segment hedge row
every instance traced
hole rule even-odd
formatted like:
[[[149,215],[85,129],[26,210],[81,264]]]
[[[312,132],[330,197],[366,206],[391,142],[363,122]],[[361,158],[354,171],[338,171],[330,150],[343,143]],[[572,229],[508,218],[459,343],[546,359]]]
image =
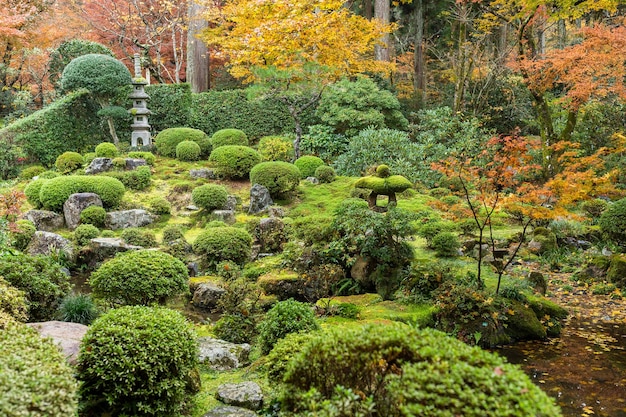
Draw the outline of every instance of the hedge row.
[[[39,204],[36,205],[54,211],[60,211],[64,203],[70,195],[83,192],[91,192],[99,195],[105,208],[114,208],[120,203],[125,191],[124,185],[117,179],[105,176],[85,176],[75,175],[73,176],[65,176],[53,178],[49,180],[43,180],[39,193]],[[34,200],[34,194],[30,188],[26,194],[29,201]],[[37,180],[38,186],[40,180]]]

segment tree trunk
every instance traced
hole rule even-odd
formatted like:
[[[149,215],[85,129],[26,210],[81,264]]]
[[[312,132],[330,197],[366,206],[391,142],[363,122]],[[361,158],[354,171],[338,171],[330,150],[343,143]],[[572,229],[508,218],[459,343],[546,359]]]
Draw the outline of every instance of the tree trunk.
[[[119,147],[119,139],[116,133],[116,132],[113,119],[111,117],[107,117],[107,122],[111,136],[116,147]]]
[[[557,21],[557,48],[559,49],[563,49],[566,47],[567,43],[567,33],[566,24],[565,20],[561,19]]]
[[[424,57],[424,33],[425,29],[424,8],[424,0],[415,0],[416,9],[415,10],[415,17],[416,27],[414,53],[414,90],[417,97],[419,97],[421,103],[425,103],[426,93],[426,71]]]
[[[373,17],[373,9],[372,0],[364,0],[364,16],[369,20],[371,20]]]
[[[390,0],[375,0],[374,13],[374,17],[382,23],[386,25],[390,23]],[[390,34],[385,34],[381,40],[381,44],[375,46],[375,56],[376,60],[381,61],[390,61]]]
[[[207,21],[202,18],[203,7],[192,0],[189,2],[188,13],[189,23],[187,45],[187,82],[191,84],[192,93],[198,93],[207,91],[210,87],[210,78],[209,74],[210,64],[210,56],[207,46],[197,37],[207,26]]]

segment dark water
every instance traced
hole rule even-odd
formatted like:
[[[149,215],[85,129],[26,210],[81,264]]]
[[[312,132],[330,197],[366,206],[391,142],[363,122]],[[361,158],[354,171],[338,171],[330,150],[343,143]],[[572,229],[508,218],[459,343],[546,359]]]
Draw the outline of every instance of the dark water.
[[[595,321],[573,316],[565,325],[561,337],[545,342],[523,342],[495,350],[506,358],[512,363],[519,364],[539,387],[555,399],[562,409],[564,416],[626,417],[626,323],[619,321]]]

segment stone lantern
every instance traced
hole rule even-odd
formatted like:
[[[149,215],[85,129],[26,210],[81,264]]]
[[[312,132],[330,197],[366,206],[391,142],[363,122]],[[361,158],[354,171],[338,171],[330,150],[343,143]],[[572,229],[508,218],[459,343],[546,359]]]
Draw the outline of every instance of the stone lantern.
[[[133,103],[133,108],[129,111],[133,116],[131,143],[131,147],[144,146],[151,146],[151,139],[150,126],[148,123],[148,115],[152,113],[147,107],[147,100],[150,98],[144,90],[144,86],[148,84],[146,80],[141,74],[141,68],[139,55],[137,52],[134,56],[134,76],[132,80],[133,90],[129,96]],[[141,139],[141,145],[139,145],[139,139]]]

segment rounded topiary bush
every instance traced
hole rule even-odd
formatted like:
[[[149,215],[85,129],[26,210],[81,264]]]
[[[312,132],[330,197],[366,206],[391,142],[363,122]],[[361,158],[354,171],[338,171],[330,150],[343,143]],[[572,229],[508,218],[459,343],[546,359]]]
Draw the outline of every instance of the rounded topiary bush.
[[[176,158],[182,161],[195,161],[199,159],[201,153],[201,149],[199,145],[195,142],[190,140],[186,140],[179,143],[176,147]]]
[[[212,147],[215,149],[222,146],[231,145],[247,146],[249,144],[247,136],[244,132],[238,129],[222,129],[214,133],[211,138]]]
[[[607,207],[600,217],[599,222],[600,229],[610,238],[621,244],[626,244],[626,198],[622,198]]]
[[[119,254],[114,258],[101,265],[91,276],[89,282],[93,290],[93,295],[97,298],[105,299],[115,305],[146,305],[156,302],[163,302],[169,297],[188,292],[188,272],[185,264],[168,254],[156,251],[146,250],[139,250]]]
[[[155,163],[156,159],[155,155],[150,152],[142,151],[133,151],[128,153],[128,157],[130,158],[137,159],[144,159],[148,165],[153,166]]]
[[[126,228],[122,233],[121,237],[127,244],[149,248],[158,246],[155,234],[152,231],[140,228]]]
[[[37,176],[46,171],[45,167],[39,166],[32,166],[25,168],[20,172],[19,177],[20,179],[25,180],[30,180],[34,177]]]
[[[52,339],[41,337],[36,330],[19,323],[8,323],[5,329],[0,332],[0,344],[2,351],[0,358],[0,391],[2,395],[0,402],[0,416],[31,416],[64,417],[77,415],[77,384],[73,377],[73,371]]]
[[[104,226],[106,218],[106,212],[104,208],[99,206],[92,205],[88,207],[81,211],[80,216],[80,222],[83,224],[89,224],[98,227]]]
[[[274,162],[263,162],[254,166],[250,172],[250,180],[252,184],[259,184],[265,186],[273,197],[279,197],[284,194],[295,190],[299,183],[301,175],[299,169],[293,164],[286,162],[276,161]]]
[[[231,227],[212,227],[202,232],[196,239],[192,245],[194,252],[202,257],[206,266],[213,266],[222,261],[229,260],[239,264],[245,263],[250,258],[252,239],[250,235],[245,229]]]
[[[314,175],[321,183],[330,183],[334,181],[336,177],[335,170],[331,167],[327,165],[323,165],[316,168]]]
[[[279,136],[265,136],[260,139],[258,145],[257,149],[263,161],[280,161],[289,162],[293,159],[295,154],[294,149],[293,142],[286,138]]]
[[[207,184],[194,188],[192,192],[192,202],[197,206],[208,211],[220,209],[224,208],[227,202],[228,192],[224,186],[212,184]]]
[[[461,245],[457,236],[450,232],[441,232],[434,236],[430,242],[430,248],[434,250],[438,256],[445,257],[450,257],[457,256]]]
[[[300,157],[293,163],[297,166],[301,173],[301,177],[304,178],[311,177],[315,175],[315,170],[319,167],[325,165],[324,161],[320,158],[315,156],[308,155]]]
[[[259,337],[258,342],[263,353],[266,354],[270,352],[277,341],[283,338],[290,333],[304,332],[308,332],[316,330],[320,328],[315,318],[315,315],[310,305],[291,299],[279,302],[270,309],[263,320],[259,325]]]
[[[77,175],[53,178],[44,182],[41,187],[39,196],[42,206],[53,211],[60,211],[64,203],[72,193],[91,192],[99,195],[105,208],[114,208],[120,203],[125,191],[125,187],[118,179],[106,176],[82,176]]]
[[[117,157],[119,153],[117,147],[113,143],[107,142],[98,144],[95,149],[96,157],[111,158],[111,159]]]
[[[0,275],[14,287],[24,292],[28,300],[30,321],[44,321],[52,319],[60,302],[71,290],[70,278],[62,271],[61,266],[50,257],[40,256],[32,256],[19,253],[12,255],[5,255],[0,258]]]
[[[243,178],[248,176],[252,167],[261,162],[259,154],[253,149],[247,146],[225,145],[213,150],[208,160],[214,163],[220,174],[227,178],[238,179]]]
[[[31,221],[23,219],[16,222],[16,228],[10,232],[11,242],[11,246],[20,251],[24,251],[30,242],[36,231],[36,227]]]
[[[39,209],[43,207],[43,205],[40,199],[40,191],[44,183],[49,180],[40,178],[39,179],[32,181],[25,187],[24,192],[26,196],[27,200],[35,209]]]
[[[89,328],[81,343],[76,376],[81,383],[79,392],[85,415],[169,416],[180,416],[188,398],[194,391],[189,377],[197,370],[197,348],[196,336],[191,326],[179,312],[164,308],[132,306],[113,310],[98,318]]]
[[[430,329],[417,330],[406,326],[371,325],[361,328],[333,330],[317,335],[304,345],[289,365],[284,379],[287,389],[285,401],[289,407],[298,404],[303,395],[313,389],[320,395],[320,401],[332,398],[338,385],[373,399],[378,415],[411,416],[451,416],[458,415],[474,417],[485,416],[561,416],[560,410],[551,398],[539,389],[519,367],[509,364],[499,356],[465,344],[438,331]]]
[[[200,146],[202,155],[209,155],[211,148],[210,141],[207,135],[202,131],[197,129],[181,127],[169,128],[162,131],[156,136],[154,141],[158,153],[163,156],[170,157],[176,157],[176,148],[179,143],[185,141],[194,141]]]
[[[56,170],[62,173],[68,173],[78,169],[82,167],[84,160],[82,155],[76,152],[65,152],[56,158],[55,164]]]
[[[100,235],[100,230],[95,226],[91,224],[80,224],[74,231],[74,238],[79,246],[84,246],[89,244],[91,239],[94,239]]]

